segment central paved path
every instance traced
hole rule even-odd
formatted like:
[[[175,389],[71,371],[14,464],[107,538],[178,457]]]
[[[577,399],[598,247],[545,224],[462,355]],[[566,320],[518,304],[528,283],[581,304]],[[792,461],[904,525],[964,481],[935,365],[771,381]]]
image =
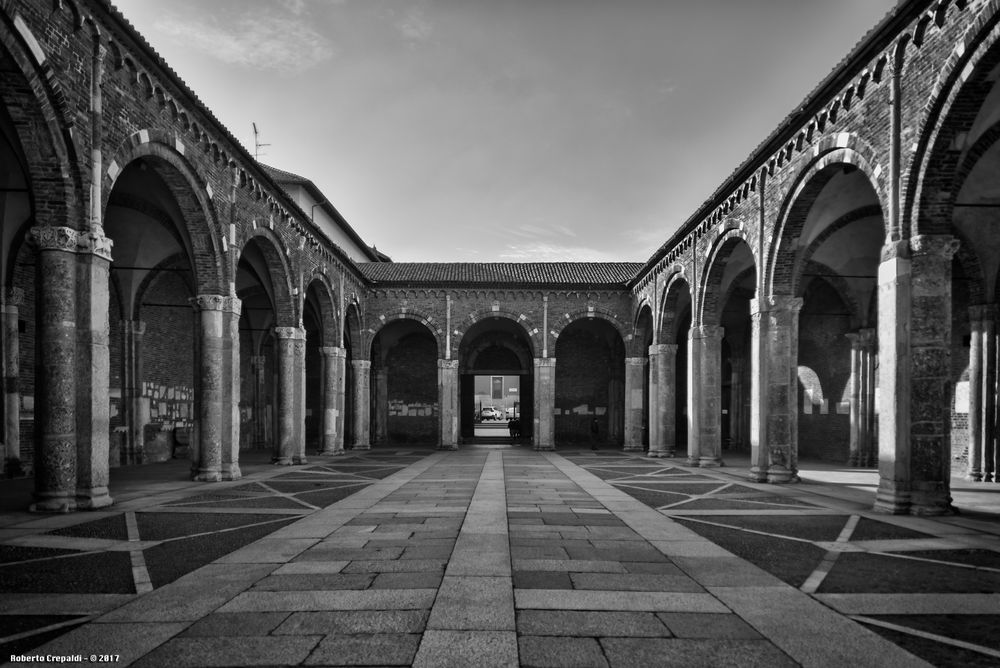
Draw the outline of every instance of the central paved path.
[[[919,666],[927,664],[800,591],[705,539],[555,453],[474,449],[431,455],[393,475],[110,612],[31,653],[56,654],[103,651],[121,654],[119,665],[158,666],[275,665],[554,666]]]

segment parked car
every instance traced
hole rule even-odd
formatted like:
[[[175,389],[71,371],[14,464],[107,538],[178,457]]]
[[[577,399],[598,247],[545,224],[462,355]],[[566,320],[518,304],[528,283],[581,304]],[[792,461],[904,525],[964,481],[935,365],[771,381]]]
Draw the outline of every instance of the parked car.
[[[481,410],[480,417],[481,420],[499,420],[503,417],[501,412],[497,409],[493,407],[486,407]]]

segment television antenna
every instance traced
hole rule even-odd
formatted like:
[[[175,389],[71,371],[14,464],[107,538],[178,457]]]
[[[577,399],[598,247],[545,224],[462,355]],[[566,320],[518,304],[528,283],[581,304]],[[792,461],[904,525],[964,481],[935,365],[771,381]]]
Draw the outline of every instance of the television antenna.
[[[260,134],[255,122],[252,122],[253,131],[254,137],[254,159],[258,161],[261,154],[260,149],[271,145],[270,143],[260,143]]]

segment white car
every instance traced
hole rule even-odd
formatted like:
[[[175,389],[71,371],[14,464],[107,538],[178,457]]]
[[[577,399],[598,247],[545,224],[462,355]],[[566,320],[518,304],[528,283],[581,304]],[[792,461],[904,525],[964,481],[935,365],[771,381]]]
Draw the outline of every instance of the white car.
[[[497,409],[493,407],[486,407],[481,410],[480,415],[480,420],[498,420],[502,419],[502,413]]]

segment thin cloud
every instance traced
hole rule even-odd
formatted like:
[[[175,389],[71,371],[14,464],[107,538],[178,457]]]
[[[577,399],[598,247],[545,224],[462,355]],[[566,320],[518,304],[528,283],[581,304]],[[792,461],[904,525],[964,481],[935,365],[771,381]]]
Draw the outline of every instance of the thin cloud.
[[[285,73],[304,71],[330,59],[336,54],[329,40],[314,30],[303,19],[269,13],[250,17],[243,17],[231,25],[219,25],[217,21],[201,22],[184,21],[174,16],[161,17],[155,26],[171,38],[188,48],[196,50],[225,63],[256,69],[274,70]]]
[[[621,261],[620,253],[611,253],[583,246],[573,246],[545,243],[541,243],[528,246],[510,245],[498,254],[498,259],[502,261],[519,262],[564,262],[568,261],[579,262],[617,262]]]
[[[403,36],[407,39],[414,42],[418,42],[426,40],[431,34],[433,30],[433,24],[420,6],[407,9],[403,14],[396,22],[396,27]]]

